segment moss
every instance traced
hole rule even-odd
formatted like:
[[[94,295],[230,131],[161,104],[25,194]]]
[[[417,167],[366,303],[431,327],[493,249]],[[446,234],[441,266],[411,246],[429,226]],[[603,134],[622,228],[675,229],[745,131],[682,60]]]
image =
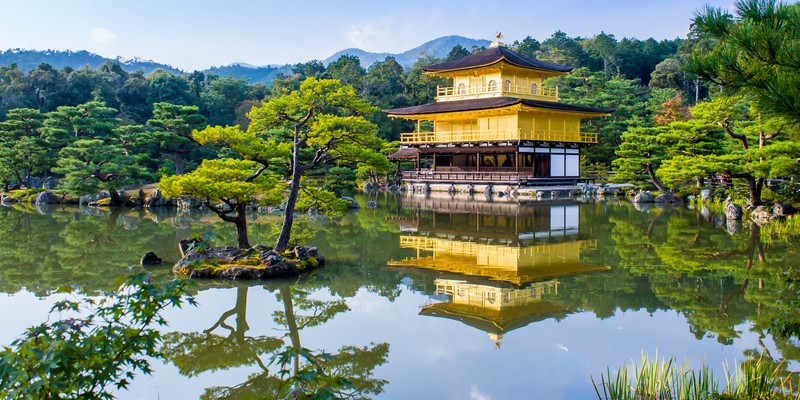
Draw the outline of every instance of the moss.
[[[287,260],[295,263],[297,267],[301,272],[307,269],[313,269],[319,267],[319,260],[314,257],[310,257],[304,260],[294,259]]]
[[[215,276],[225,269],[237,267],[246,267],[258,269],[262,269],[266,268],[257,256],[253,256],[228,263],[220,263],[219,260],[210,259],[199,262],[188,264],[180,268],[179,272],[184,275],[188,275],[193,271],[209,268],[211,276]]]

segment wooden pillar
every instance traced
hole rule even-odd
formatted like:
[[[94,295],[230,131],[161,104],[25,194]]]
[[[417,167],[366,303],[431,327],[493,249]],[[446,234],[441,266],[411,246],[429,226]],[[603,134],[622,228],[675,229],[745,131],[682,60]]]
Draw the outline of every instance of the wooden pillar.
[[[515,172],[518,173],[519,173],[519,169],[520,159],[519,155],[520,155],[518,147],[515,151],[515,158],[514,156],[515,162]]]
[[[433,159],[431,168],[434,172],[436,169],[436,154],[434,151],[433,155]]]
[[[476,172],[480,172],[481,157],[480,152],[481,151],[477,151],[476,154]]]

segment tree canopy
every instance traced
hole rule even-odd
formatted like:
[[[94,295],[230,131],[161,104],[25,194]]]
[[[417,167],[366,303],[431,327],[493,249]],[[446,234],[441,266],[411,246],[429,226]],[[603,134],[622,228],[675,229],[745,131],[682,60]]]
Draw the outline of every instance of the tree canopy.
[[[712,43],[710,51],[695,51],[688,64],[688,70],[698,75],[705,80],[721,86],[730,92],[743,94],[754,101],[758,108],[773,115],[783,117],[795,124],[800,124],[800,93],[797,89],[800,83],[800,5],[781,3],[775,0],[740,0],[735,2],[736,11],[734,15],[717,8],[708,7],[697,14],[693,22],[693,29],[697,34],[710,38]]]

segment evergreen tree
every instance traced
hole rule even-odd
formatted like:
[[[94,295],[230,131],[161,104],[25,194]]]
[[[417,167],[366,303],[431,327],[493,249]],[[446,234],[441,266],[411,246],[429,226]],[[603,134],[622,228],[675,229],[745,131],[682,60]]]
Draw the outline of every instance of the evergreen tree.
[[[800,5],[780,3],[775,0],[738,0],[736,4],[736,16],[732,15],[719,9],[708,7],[697,15],[693,23],[694,30],[700,35],[712,38],[713,45],[709,52],[695,52],[689,62],[688,69],[707,81],[720,85],[730,93],[740,93],[752,98],[758,108],[771,115],[783,117],[793,124],[800,124],[800,72],[800,59],[797,55],[800,48]]]

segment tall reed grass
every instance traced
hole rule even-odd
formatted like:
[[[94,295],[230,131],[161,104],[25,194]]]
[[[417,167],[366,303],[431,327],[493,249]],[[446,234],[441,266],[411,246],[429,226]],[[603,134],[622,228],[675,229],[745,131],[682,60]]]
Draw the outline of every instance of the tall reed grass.
[[[674,358],[659,360],[657,353],[654,360],[643,355],[639,365],[632,363],[630,367],[624,365],[615,371],[609,369],[601,374],[599,383],[591,376],[592,382],[599,400],[743,400],[747,399],[768,400],[800,400],[800,395],[793,383],[797,378],[794,373],[784,373],[783,365],[764,358],[742,362],[732,370],[726,367],[724,375],[726,386],[720,390],[720,386],[711,369],[705,364],[698,370],[689,368],[688,363],[678,364]]]
[[[761,227],[760,230],[762,241],[768,243],[774,240],[788,242],[800,236],[800,217],[796,216],[792,216],[782,219],[773,219],[767,224]]]

